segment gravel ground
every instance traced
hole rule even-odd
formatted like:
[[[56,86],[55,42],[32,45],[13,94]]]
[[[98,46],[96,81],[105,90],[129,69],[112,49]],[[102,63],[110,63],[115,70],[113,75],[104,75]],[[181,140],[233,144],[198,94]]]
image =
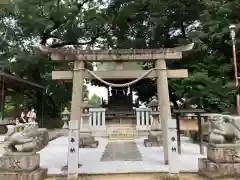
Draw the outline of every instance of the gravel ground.
[[[166,178],[166,175],[161,175],[143,174],[129,174],[127,175],[119,174],[115,176],[109,175],[91,176],[87,176],[79,178],[78,180],[116,180],[177,180],[173,178]],[[198,176],[195,174],[181,174],[178,180],[211,180],[206,178]],[[55,177],[50,178],[44,179],[47,180],[67,180],[67,178]],[[240,178],[225,178],[223,179],[217,179],[220,180],[240,180]]]
[[[111,175],[90,176],[87,176],[79,178],[79,180],[111,180],[109,179],[116,180],[172,180],[174,179],[166,178],[166,174],[154,174],[150,173],[152,174],[125,174]],[[181,174],[179,178],[179,180],[208,180],[207,178],[201,177],[195,174]],[[65,180],[68,178],[55,177],[50,178],[44,179],[47,180]],[[240,180],[240,178],[226,178],[224,179],[217,179],[220,180]]]

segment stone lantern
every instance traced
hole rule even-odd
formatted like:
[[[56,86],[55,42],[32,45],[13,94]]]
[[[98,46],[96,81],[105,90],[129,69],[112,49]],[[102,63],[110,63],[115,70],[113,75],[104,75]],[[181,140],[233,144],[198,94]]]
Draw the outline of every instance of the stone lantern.
[[[89,132],[89,133],[91,132],[89,126],[89,115],[90,117],[89,111],[89,107],[90,107],[88,103],[88,98],[84,98],[84,102],[81,104],[83,104],[82,109],[82,113],[81,117],[82,115],[80,126],[80,132]]]
[[[148,105],[148,106],[152,111],[153,112],[157,112],[158,110],[158,101],[156,96],[153,96],[152,99]]]
[[[63,127],[61,128],[64,129],[68,129],[68,124],[70,117],[70,112],[69,112],[67,107],[65,107],[63,112],[61,113],[62,115],[62,120],[64,123]]]
[[[153,119],[151,126],[151,130],[150,131],[147,139],[144,139],[144,145],[147,147],[157,146],[161,146],[162,144],[162,131],[161,120],[159,116],[158,105],[158,101],[156,97],[154,96],[153,96],[151,101],[148,105],[148,107],[153,111],[150,113]]]
[[[82,116],[80,124],[80,142],[79,144],[80,148],[89,147],[96,148],[98,146],[99,142],[95,140],[95,139],[92,135],[91,131],[89,127],[89,115],[90,117],[89,111],[89,107],[88,100],[87,96],[84,100],[82,108],[82,112],[81,116]]]

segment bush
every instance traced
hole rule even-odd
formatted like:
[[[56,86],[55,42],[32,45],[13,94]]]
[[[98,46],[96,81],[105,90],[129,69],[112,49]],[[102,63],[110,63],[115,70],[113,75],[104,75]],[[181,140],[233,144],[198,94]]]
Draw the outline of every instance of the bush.
[[[4,117],[13,117],[15,109],[15,107],[11,105],[6,104],[4,108]]]

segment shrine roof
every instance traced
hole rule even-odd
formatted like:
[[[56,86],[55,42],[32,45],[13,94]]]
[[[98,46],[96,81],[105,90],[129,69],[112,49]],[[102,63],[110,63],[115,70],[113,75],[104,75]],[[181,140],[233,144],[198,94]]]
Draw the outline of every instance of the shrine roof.
[[[25,79],[23,79],[15,75],[10,74],[2,71],[0,71],[0,82],[1,82],[0,86],[2,86],[2,82],[4,82],[4,86],[10,88],[22,87],[23,88],[38,88],[43,89],[44,87],[38,84],[37,84]]]

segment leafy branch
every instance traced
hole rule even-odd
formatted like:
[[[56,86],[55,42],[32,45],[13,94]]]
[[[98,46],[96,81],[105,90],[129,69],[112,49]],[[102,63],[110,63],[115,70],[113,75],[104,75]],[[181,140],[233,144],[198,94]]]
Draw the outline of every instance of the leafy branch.
[[[82,2],[75,1],[75,4],[72,4],[77,7],[77,9],[67,17],[65,17],[63,21],[57,19],[51,14],[49,19],[54,23],[52,24],[47,26],[44,30],[41,36],[41,40],[40,44],[44,45],[46,44],[48,39],[53,38],[61,40],[59,39],[62,39],[57,36],[53,35],[54,32],[60,28],[64,26],[70,22],[80,13],[82,8],[83,8],[84,4],[85,4],[90,0],[85,0]],[[97,30],[97,32],[95,36],[91,37],[91,40],[86,42],[69,41],[65,41],[58,43],[54,43],[50,46],[54,48],[69,45],[90,45],[94,43],[99,36],[99,30]],[[57,2],[57,10],[59,13],[60,9],[60,5],[61,1],[59,0]]]

